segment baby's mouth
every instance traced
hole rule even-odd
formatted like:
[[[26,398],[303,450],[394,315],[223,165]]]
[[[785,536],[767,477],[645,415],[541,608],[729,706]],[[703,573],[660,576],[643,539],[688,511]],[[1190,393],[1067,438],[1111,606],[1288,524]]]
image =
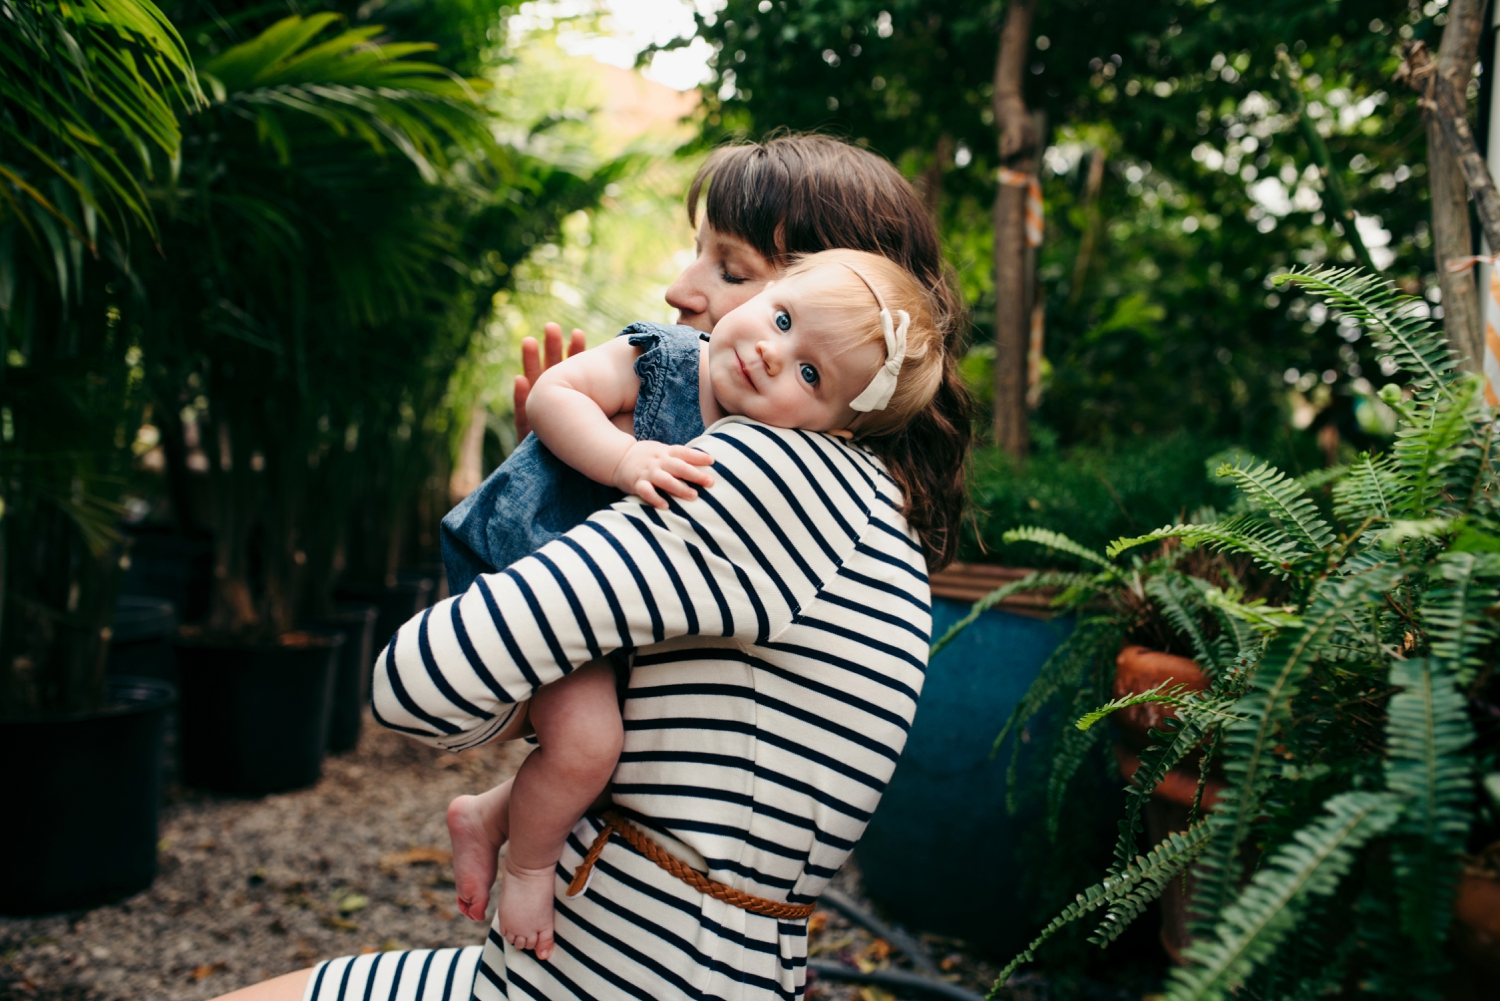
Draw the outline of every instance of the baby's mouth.
[[[737,366],[742,377],[749,386],[753,389],[756,387],[746,367],[737,352],[735,355]]]

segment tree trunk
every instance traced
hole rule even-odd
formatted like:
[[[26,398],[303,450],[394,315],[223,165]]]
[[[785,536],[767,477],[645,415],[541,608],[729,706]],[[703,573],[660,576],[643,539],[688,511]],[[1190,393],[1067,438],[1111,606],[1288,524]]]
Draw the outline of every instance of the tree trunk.
[[[1025,225],[1028,188],[1023,185],[999,183],[994,207],[995,369],[994,437],[996,444],[1012,456],[1023,457],[1029,448],[1028,410],[1026,404],[1027,356],[1030,338],[1031,293]],[[1010,0],[1000,37],[994,79],[993,112],[999,135],[1000,166],[1028,176],[1036,174],[1041,133],[1024,103],[1023,82],[1036,0]]]
[[[1466,184],[1458,159],[1443,135],[1437,116],[1424,108],[1428,148],[1435,264],[1440,283],[1444,325],[1450,343],[1463,360],[1464,369],[1479,372],[1483,356],[1483,323],[1473,269],[1454,275],[1445,265],[1451,260],[1474,254]],[[1478,0],[1453,0],[1448,9],[1449,19],[1438,51],[1437,72],[1448,80],[1461,100],[1465,96],[1477,57],[1484,4]]]

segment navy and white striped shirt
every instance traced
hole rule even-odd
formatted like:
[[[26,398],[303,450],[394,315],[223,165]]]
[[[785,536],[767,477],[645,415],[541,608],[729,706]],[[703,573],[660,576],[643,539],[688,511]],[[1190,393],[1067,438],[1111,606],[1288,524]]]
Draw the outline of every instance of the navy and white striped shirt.
[[[930,633],[929,591],[921,549],[900,513],[899,490],[869,453],[833,437],[727,418],[693,443],[714,456],[715,486],[663,513],[628,497],[500,573],[483,576],[464,594],[437,604],[401,628],[376,665],[373,705],[380,723],[455,751],[489,740],[537,688],[618,647],[637,649],[625,711],[625,743],[611,786],[615,803],[669,851],[719,882],[765,898],[801,903],[815,900],[861,836],[901,753],[922,685]],[[478,965],[474,998],[793,998],[803,993],[807,925],[748,913],[694,891],[616,839],[604,850],[586,895],[567,899],[565,886],[599,828],[597,818],[583,818],[571,834],[558,869],[556,952],[546,964],[505,944],[493,929]]]

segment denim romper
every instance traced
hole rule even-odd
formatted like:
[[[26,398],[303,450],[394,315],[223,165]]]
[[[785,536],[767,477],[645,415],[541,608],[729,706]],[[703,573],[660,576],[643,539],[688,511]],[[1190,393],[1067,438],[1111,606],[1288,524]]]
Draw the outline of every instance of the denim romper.
[[[442,519],[440,544],[451,594],[466,592],[477,575],[500,571],[585,521],[589,515],[624,497],[620,491],[594,481],[561,462],[532,433],[525,438],[499,468]],[[700,331],[686,326],[637,322],[622,330],[632,345],[644,349],[633,366],[641,382],[633,419],[635,438],[683,446],[704,433],[699,396]]]

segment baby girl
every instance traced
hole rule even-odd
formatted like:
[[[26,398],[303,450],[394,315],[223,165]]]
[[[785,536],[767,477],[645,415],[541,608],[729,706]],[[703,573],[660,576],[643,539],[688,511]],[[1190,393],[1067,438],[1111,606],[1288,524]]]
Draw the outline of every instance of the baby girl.
[[[636,324],[603,347],[570,357],[539,377],[527,401],[526,414],[544,450],[529,439],[507,460],[494,492],[473,496],[445,519],[445,553],[455,588],[468,586],[447,547],[460,537],[474,540],[502,568],[583,519],[546,513],[562,493],[576,505],[580,491],[563,485],[558,463],[664,511],[715,484],[709,455],[682,444],[727,415],[741,415],[765,424],[850,438],[897,433],[931,399],[941,376],[942,336],[921,283],[884,256],[839,249],[805,257],[754,297],[721,318],[710,336],[688,329]],[[498,905],[498,931],[506,941],[545,960],[552,953],[555,870],[568,834],[610,781],[624,740],[615,676],[630,660],[616,652],[542,688],[515,712],[497,739],[534,735],[538,743],[513,780],[480,795],[458,797],[448,808],[459,909],[471,919],[482,920],[496,872],[499,847],[509,839]],[[503,513],[474,533],[474,518],[488,516],[477,504]],[[590,494],[591,511],[619,496]],[[490,547],[484,532],[509,536]]]

